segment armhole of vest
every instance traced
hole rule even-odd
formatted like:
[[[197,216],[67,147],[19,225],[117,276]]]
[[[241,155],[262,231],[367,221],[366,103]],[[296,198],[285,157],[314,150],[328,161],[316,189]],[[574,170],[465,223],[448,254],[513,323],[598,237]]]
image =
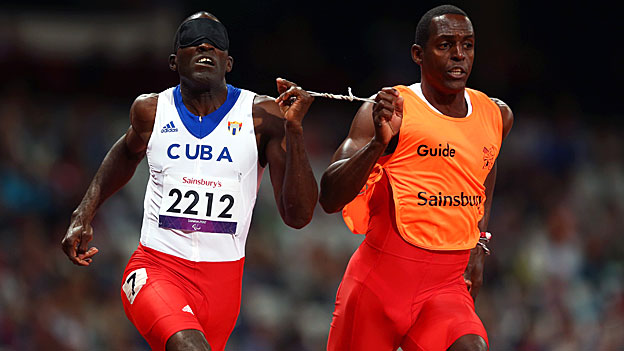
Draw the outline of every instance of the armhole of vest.
[[[497,104],[486,94],[480,91],[473,89],[467,88],[468,92],[472,94],[471,99],[478,100],[483,99],[488,102],[486,103],[495,110],[495,115],[499,117],[495,120],[497,132],[498,130],[498,135],[499,145],[502,145],[503,138],[503,126],[502,113],[498,104]]]
[[[387,164],[391,163],[394,159],[397,152],[400,148],[402,138],[404,138],[404,134],[399,133],[399,139],[397,142],[396,147],[394,151],[389,157],[386,162],[382,165],[382,169],[385,164]],[[396,85],[392,87],[396,89],[401,93],[405,91],[409,93],[412,90],[408,87],[410,86],[400,85]],[[403,118],[405,118],[405,114],[404,112]],[[404,109],[405,107],[405,101],[404,102]],[[405,95],[404,98],[405,99]]]
[[[490,102],[491,106],[493,106],[495,113],[496,116],[498,117],[496,121],[497,125],[498,135],[499,141],[499,145],[502,145],[503,139],[503,133],[504,125],[503,121],[502,112],[499,105],[493,101],[491,99],[488,95],[484,94],[485,98]]]
[[[255,167],[256,169],[255,179],[256,183],[256,201],[262,181],[266,167],[262,167],[260,163],[260,156],[257,143],[256,133],[254,121],[253,111],[255,99],[258,95],[257,93],[247,90],[241,89],[241,96],[245,99],[249,99],[249,102],[245,101],[242,101],[243,103],[248,104],[249,112],[249,122],[253,131],[252,136],[255,153],[256,165]]]
[[[389,185],[394,205],[394,222],[398,231],[399,235],[406,241],[412,245],[418,246],[410,240],[409,236],[405,232],[399,213],[399,204],[397,196],[394,190],[394,186],[393,181],[389,173],[386,170],[385,174],[388,179],[388,185]],[[390,162],[390,160],[387,161]]]
[[[502,147],[504,129],[504,125],[503,121],[502,112],[499,105],[497,104],[495,104],[496,108],[496,113],[498,114],[499,132],[499,145],[501,145]]]
[[[253,112],[255,99],[258,95],[258,94],[252,91],[241,89],[241,97],[245,100],[240,102],[244,103],[249,105],[245,108],[249,108],[248,112],[249,114],[249,122],[253,130],[254,143],[256,146],[256,155],[258,167],[259,171],[260,169],[264,170],[265,168],[260,165],[259,160],[259,155],[256,138],[256,130],[255,128]],[[248,98],[248,102],[246,101]]]
[[[166,90],[157,94],[157,104],[154,116],[154,121],[151,134],[146,147],[146,153],[148,153],[152,146],[153,141],[156,136],[157,139],[158,135],[158,116],[160,109],[161,111],[160,106],[164,102],[162,98],[167,90]]]
[[[405,97],[405,93],[413,92],[409,86],[403,85],[396,85],[392,87],[399,91],[399,93]]]
[[[397,200],[396,193],[394,190],[394,183],[389,171],[384,166],[392,163],[397,153],[400,149],[401,143],[402,138],[404,138],[404,134],[399,134],[399,140],[397,141],[397,145],[394,151],[383,165],[381,165],[383,171],[388,179],[388,185],[389,185],[394,205],[394,221],[397,227],[399,234],[405,239],[406,235],[403,231],[402,227],[399,223],[399,203]],[[398,85],[394,87],[400,91],[409,91],[410,89],[408,86]],[[404,117],[405,119],[405,112]]]
[[[248,104],[249,112],[249,122],[253,129],[253,138],[255,147],[256,163],[256,177],[257,181],[256,192],[258,192],[260,187],[263,176],[266,169],[266,165],[263,167],[260,163],[260,156],[257,143],[256,137],[256,133],[254,121],[253,111],[255,99],[259,94],[249,90],[241,89],[241,94],[238,99],[244,99],[239,102],[243,104]],[[249,102],[246,101],[248,98]]]

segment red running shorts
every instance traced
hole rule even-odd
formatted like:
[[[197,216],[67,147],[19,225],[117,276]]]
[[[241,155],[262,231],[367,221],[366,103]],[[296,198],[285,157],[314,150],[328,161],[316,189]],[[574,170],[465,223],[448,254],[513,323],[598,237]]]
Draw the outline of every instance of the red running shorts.
[[[399,234],[393,219],[394,214],[389,189],[385,186],[377,186],[373,195],[376,206],[371,208],[368,232],[364,241],[351,258],[342,281],[338,290],[328,343],[328,351],[377,351],[396,350],[399,346],[405,351],[445,351],[461,336],[471,334],[479,335],[488,343],[486,331],[475,311],[474,304],[463,278],[463,274],[469,259],[469,250],[453,251],[432,251],[419,248],[406,242]]]
[[[131,257],[123,275],[121,297],[126,315],[154,350],[165,350],[167,340],[178,331],[195,328],[204,334],[213,351],[223,350],[234,327],[240,310],[241,290],[244,258],[231,262],[195,262],[169,255],[140,245]]]

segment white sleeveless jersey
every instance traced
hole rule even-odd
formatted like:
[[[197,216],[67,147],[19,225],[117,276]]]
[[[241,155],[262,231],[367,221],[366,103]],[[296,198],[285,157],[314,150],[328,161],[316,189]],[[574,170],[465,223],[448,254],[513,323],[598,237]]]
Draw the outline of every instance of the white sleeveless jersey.
[[[246,240],[263,168],[259,166],[257,148],[252,115],[252,107],[255,93],[228,86],[228,96],[226,102],[218,109],[206,117],[198,117],[191,114],[182,102],[179,86],[168,89],[159,94],[154,127],[146,151],[150,176],[147,186],[144,204],[144,215],[140,241],[142,245],[165,253],[193,261],[234,261],[244,257]]]

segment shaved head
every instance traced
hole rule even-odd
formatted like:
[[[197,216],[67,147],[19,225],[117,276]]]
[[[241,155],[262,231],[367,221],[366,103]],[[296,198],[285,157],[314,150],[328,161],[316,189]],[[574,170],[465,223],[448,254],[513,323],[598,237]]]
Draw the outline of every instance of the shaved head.
[[[220,22],[218,18],[212,14],[206,11],[200,11],[191,15],[185,19],[182,23],[182,24],[190,20],[198,18],[209,18],[215,21]]]

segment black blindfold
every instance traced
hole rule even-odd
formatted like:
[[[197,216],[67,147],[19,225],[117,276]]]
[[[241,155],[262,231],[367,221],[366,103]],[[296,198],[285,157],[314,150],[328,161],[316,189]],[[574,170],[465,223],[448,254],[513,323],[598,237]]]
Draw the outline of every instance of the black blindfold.
[[[224,51],[229,50],[229,39],[225,26],[221,23],[208,18],[196,18],[183,23],[178,29],[175,39],[174,46],[174,54],[178,48],[184,48],[194,46],[198,46],[204,43],[208,43],[218,49]]]

